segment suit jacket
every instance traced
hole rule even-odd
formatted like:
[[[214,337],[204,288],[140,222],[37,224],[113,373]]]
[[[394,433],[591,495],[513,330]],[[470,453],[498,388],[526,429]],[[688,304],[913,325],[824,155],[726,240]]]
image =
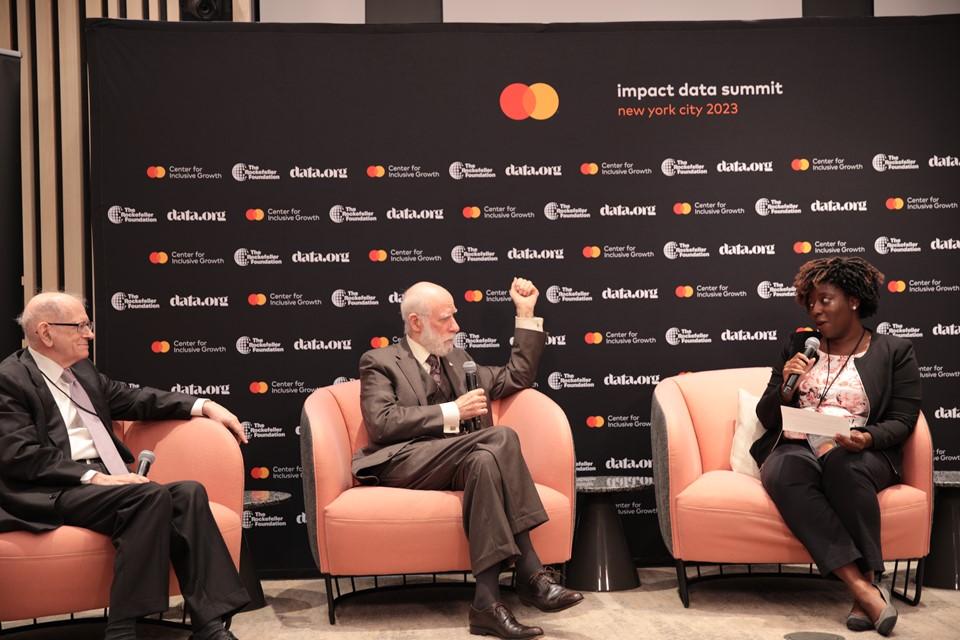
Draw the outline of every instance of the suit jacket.
[[[441,406],[428,404],[428,392],[423,371],[405,339],[391,346],[366,352],[360,359],[361,409],[370,444],[354,457],[353,474],[387,461],[407,444],[416,440],[444,438]],[[478,366],[478,385],[485,390],[488,401],[503,398],[533,385],[546,340],[545,332],[518,328],[515,332],[510,358],[505,366]],[[453,386],[453,394],[456,398],[467,392],[462,364],[473,358],[463,349],[455,349],[439,360]],[[481,418],[481,427],[492,426],[490,412]]]
[[[28,350],[22,349],[0,362],[0,532],[13,530],[46,531],[62,525],[54,504],[63,489],[80,484],[80,478],[89,468],[72,460],[68,433],[59,409],[45,380]],[[88,394],[96,412],[107,427],[123,459],[128,463],[135,461],[132,454],[111,431],[112,420],[187,418],[196,399],[190,396],[149,388],[133,388],[123,383],[113,381],[97,371],[92,363],[85,359],[70,367],[78,381]]]
[[[872,448],[883,453],[899,477],[902,463],[902,445],[914,428],[919,415],[921,399],[921,387],[919,370],[912,343],[907,339],[871,332],[872,338],[867,353],[853,360],[868,398],[870,409],[867,424],[860,429],[872,434]],[[767,388],[757,406],[757,415],[766,431],[751,447],[751,454],[760,466],[774,447],[782,431],[780,388],[783,382],[782,371],[785,362],[798,352],[803,350],[803,343],[813,332],[797,332],[785,346],[773,368]],[[795,394],[790,406],[798,406],[799,394]]]

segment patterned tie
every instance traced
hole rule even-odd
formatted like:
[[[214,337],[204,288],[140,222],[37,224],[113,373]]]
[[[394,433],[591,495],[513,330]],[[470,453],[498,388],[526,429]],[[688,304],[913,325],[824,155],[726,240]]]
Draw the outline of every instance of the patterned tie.
[[[98,415],[89,413],[85,410],[93,410],[93,405],[88,395],[70,370],[65,368],[61,377],[68,386],[72,400],[83,424],[89,432],[100,458],[111,475],[121,475],[129,472],[123,460],[106,427],[100,419]]]
[[[451,389],[448,381],[443,373],[438,356],[431,354],[426,361],[430,368],[430,374],[438,389],[443,401],[448,401],[451,397]]]

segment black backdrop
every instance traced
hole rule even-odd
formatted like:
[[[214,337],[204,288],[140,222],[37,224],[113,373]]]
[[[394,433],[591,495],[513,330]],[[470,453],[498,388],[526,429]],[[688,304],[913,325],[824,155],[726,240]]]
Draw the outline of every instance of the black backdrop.
[[[20,148],[20,57],[17,53],[0,50],[0,167],[4,167],[0,174],[0,307],[2,314],[0,321],[0,353],[7,354],[20,347],[22,334],[13,320],[23,298],[22,276],[23,272]]]
[[[957,403],[960,177],[956,60],[960,59],[959,17],[543,26],[439,25],[405,27],[92,22],[88,31],[92,108],[92,180],[98,365],[114,377],[214,397],[248,420],[247,488],[291,491],[293,500],[244,515],[260,571],[277,576],[312,567],[305,540],[297,429],[303,399],[312,389],[354,376],[362,351],[400,338],[398,304],[401,290],[420,278],[442,282],[457,298],[464,343],[480,361],[504,361],[513,319],[506,290],[513,274],[532,278],[542,291],[538,309],[552,335],[537,385],[565,408],[574,431],[579,474],[651,474],[648,429],[651,391],[659,379],[685,371],[769,364],[790,332],[808,323],[789,286],[799,263],[823,255],[863,255],[888,275],[877,330],[913,337],[924,372],[924,408],[934,430],[938,468],[960,468]],[[627,496],[621,506],[637,559],[663,560],[650,490]]]

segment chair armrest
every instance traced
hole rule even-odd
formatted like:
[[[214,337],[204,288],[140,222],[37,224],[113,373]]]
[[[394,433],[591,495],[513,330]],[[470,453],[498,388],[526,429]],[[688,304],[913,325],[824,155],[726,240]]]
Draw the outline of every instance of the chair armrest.
[[[931,434],[925,417],[921,411],[918,417],[917,423],[912,433],[903,445],[902,476],[902,483],[912,486],[926,493],[928,508],[928,518],[927,535],[929,544],[930,528],[932,524],[934,488],[933,483],[933,447]]]
[[[564,494],[575,504],[575,452],[571,429],[565,413],[551,398],[533,389],[526,389],[498,401],[496,424],[506,425],[514,429],[519,437],[524,458],[535,482],[552,488]]]
[[[678,557],[679,549],[675,549],[672,534],[675,525],[673,518],[676,512],[673,508],[677,495],[703,473],[699,445],[686,401],[679,386],[673,378],[667,378],[659,383],[654,390],[651,408],[651,438],[655,492],[660,528],[665,545],[674,557]]]
[[[244,464],[239,445],[232,434],[221,423],[202,417],[196,417],[186,420],[140,421],[120,423],[123,441],[136,457],[144,449],[152,450],[156,455],[156,460],[149,472],[150,479],[160,483],[166,483],[184,480],[194,480],[204,485],[210,501],[224,505],[241,516],[243,510]]]
[[[306,518],[310,547],[318,568],[326,572],[328,563],[322,561],[327,558],[324,527],[322,521],[325,507],[354,484],[351,467],[352,449],[342,411],[334,394],[326,387],[315,390],[305,401],[301,416],[300,435],[302,472]]]

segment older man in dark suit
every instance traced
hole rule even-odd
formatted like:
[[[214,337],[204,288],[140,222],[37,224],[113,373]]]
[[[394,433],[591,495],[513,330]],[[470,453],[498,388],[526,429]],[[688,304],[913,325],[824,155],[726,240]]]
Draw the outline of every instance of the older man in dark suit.
[[[224,424],[242,443],[246,441],[237,417],[216,402],[149,388],[135,388],[113,381],[97,371],[88,358],[94,331],[81,300],[64,293],[41,293],[29,301],[20,318],[28,346],[0,362],[0,531],[21,530],[40,532],[66,525],[88,528],[111,537],[117,549],[105,640],[135,640],[135,619],[167,609],[169,567],[172,562],[192,617],[195,640],[235,640],[235,636],[223,627],[222,618],[243,607],[249,601],[210,510],[203,486],[192,481],[160,485],[127,470],[134,457],[110,429],[111,420],[168,419],[203,415]]]
[[[539,293],[531,281],[515,277],[509,290],[517,315],[512,352],[506,366],[477,366],[478,389],[467,391],[463,365],[473,358],[452,344],[459,328],[454,316],[457,311],[450,293],[436,284],[421,281],[406,290],[401,306],[406,338],[397,344],[365,353],[360,361],[362,414],[372,444],[355,456],[352,470],[361,482],[424,490],[463,489],[463,521],[470,548],[472,571],[476,579],[476,592],[469,616],[471,633],[510,638],[528,638],[543,634],[540,628],[520,624],[499,598],[499,574],[505,562],[516,561],[518,593],[522,602],[545,611],[557,611],[580,603],[582,595],[564,588],[539,561],[528,532],[548,519],[521,453],[517,434],[508,427],[491,429],[487,400],[505,397],[532,385],[545,343],[542,319],[533,316]],[[480,429],[469,428],[477,419]]]

